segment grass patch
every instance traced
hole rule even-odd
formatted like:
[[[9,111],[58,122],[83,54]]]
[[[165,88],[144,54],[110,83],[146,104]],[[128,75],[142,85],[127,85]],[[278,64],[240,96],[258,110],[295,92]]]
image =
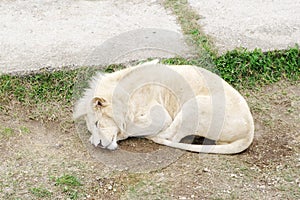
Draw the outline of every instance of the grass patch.
[[[60,177],[55,179],[55,185],[60,185],[75,186],[82,186],[82,185],[77,177],[70,175],[64,175]]]
[[[72,71],[69,72],[65,71],[58,71],[53,73],[49,72],[43,72],[39,74],[29,75],[24,76],[14,75],[4,75],[0,76],[0,95],[1,101],[8,101],[12,99],[16,99],[20,102],[35,103],[42,101],[48,100],[55,101],[60,101],[69,102],[72,98],[73,92],[72,88],[76,82],[76,72]]]
[[[81,196],[78,191],[69,187],[64,187],[63,192],[64,193],[71,199],[74,200],[72,199],[77,199]]]
[[[252,51],[249,51],[245,49],[238,49],[231,51],[229,51],[225,54],[213,60],[215,64],[213,68],[209,67],[203,67],[218,74],[226,81],[230,84],[238,88],[244,88],[242,87],[251,88],[267,84],[271,84],[283,79],[291,81],[298,81],[300,76],[300,50],[298,45],[285,50],[278,50],[266,52],[262,52],[259,48]],[[171,59],[164,59],[163,63],[167,64],[186,65],[193,65],[202,66],[198,59],[171,58],[169,58]]]
[[[15,133],[13,129],[8,127],[4,127],[0,126],[0,138],[8,138],[14,135]]]
[[[262,52],[259,48],[252,51],[248,51],[245,49],[238,49],[230,51],[214,60],[217,69],[221,77],[226,81],[231,84],[235,86],[243,86],[252,87],[257,85],[268,84],[274,83],[282,79],[293,81],[298,81],[300,76],[300,53],[299,46],[295,46],[285,50],[278,50],[266,52]]]
[[[201,18],[200,17],[196,11],[191,8],[187,0],[167,0],[163,2],[166,8],[171,10],[177,18],[177,20],[181,26],[183,33],[191,39],[191,41],[187,40],[187,42],[192,44],[192,45],[196,46],[198,55],[198,57],[208,61],[217,57],[217,52],[215,47],[211,39],[201,31],[201,28],[197,21]]]
[[[77,177],[70,175],[66,174],[62,176],[57,178],[52,177],[52,178],[55,182],[55,185],[60,187],[63,193],[67,195],[69,198],[70,199],[78,199],[83,195],[79,193],[78,186],[82,186],[83,185],[79,180]]]
[[[52,196],[52,192],[51,192],[45,188],[41,187],[34,187],[36,188],[31,188],[29,189],[30,193],[31,193],[37,197],[40,198],[50,197]]]
[[[19,129],[20,132],[26,134],[32,133],[31,132],[29,128],[25,126],[21,126]]]
[[[24,126],[21,126],[15,130],[15,129],[9,127],[1,126],[0,124],[0,139],[3,138],[7,138],[17,135],[18,133],[21,134],[28,134],[30,133],[30,129]]]
[[[244,49],[237,49],[229,52],[219,57],[213,59],[214,65],[208,66],[203,64],[203,60],[195,58],[190,59],[176,58],[164,59],[161,63],[181,65],[185,64],[201,66],[220,75],[226,81],[230,84],[238,88],[253,88],[259,85],[269,84],[274,83],[282,79],[293,81],[298,81],[300,76],[300,54],[299,45],[285,50],[279,50],[267,52],[263,52],[258,49],[251,51]],[[82,68],[78,70],[50,72],[43,72],[39,74],[35,74],[23,76],[15,75],[4,75],[0,76],[0,111],[4,110],[4,105],[14,100],[16,100],[26,105],[36,105],[37,103],[54,102],[59,102],[65,105],[71,106],[73,98],[79,97],[87,85],[87,81],[97,70],[97,68]],[[112,72],[125,67],[122,65],[110,65],[103,71],[108,72]]]
[[[61,102],[68,105],[72,105],[72,100],[80,95],[83,91],[86,86],[88,81],[100,68],[95,67],[93,68],[82,67],[82,68],[71,70],[53,71],[55,72],[45,71],[36,74],[18,75],[0,75],[0,111],[6,110],[3,104],[7,104],[13,100],[16,100],[24,104],[29,105],[46,102]],[[124,68],[124,65],[110,65],[105,68],[100,71],[102,71],[110,73],[122,68]]]

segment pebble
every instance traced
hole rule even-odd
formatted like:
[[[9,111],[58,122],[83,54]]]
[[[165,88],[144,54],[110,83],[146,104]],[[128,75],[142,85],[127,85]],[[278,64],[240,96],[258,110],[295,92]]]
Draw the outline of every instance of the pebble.
[[[211,171],[207,168],[205,168],[204,167],[203,172],[209,172]]]
[[[231,174],[232,179],[233,178],[237,178],[237,175],[235,174]]]

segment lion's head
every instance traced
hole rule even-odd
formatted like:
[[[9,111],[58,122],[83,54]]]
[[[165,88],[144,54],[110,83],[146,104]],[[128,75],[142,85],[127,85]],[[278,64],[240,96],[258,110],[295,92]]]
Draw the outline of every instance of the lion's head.
[[[84,98],[79,101],[75,108],[74,117],[75,119],[84,116],[86,121],[87,129],[93,134],[90,138],[90,142],[95,146],[99,146],[102,148],[106,148],[111,150],[115,150],[118,147],[117,142],[117,136],[120,131],[112,116],[112,106],[106,99],[99,97],[95,97],[91,100],[90,98]]]

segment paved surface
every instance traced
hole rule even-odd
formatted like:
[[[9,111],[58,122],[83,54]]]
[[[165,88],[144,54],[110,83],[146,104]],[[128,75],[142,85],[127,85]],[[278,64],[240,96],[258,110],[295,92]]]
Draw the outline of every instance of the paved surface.
[[[237,0],[189,0],[190,5],[203,17],[198,21],[203,28],[204,32],[212,37],[220,53],[229,50],[242,46],[251,49],[258,47],[264,50],[283,49],[289,46],[293,46],[297,43],[300,44],[300,0],[242,0],[244,1]]]
[[[37,0],[18,0],[14,1],[8,0],[0,0],[0,72],[11,72],[27,70],[35,70],[44,67],[53,67],[102,64],[106,64],[107,61],[115,62],[119,59],[124,60],[147,58],[150,55],[156,57],[160,57],[171,56],[175,53],[180,52],[185,53],[185,49],[180,31],[180,27],[176,22],[176,17],[167,12],[162,6],[154,1],[147,1],[135,0],[131,1],[121,0],[106,0],[96,1],[74,0],[47,0],[43,1]],[[148,51],[140,51],[133,57],[133,52],[137,50],[142,45],[148,46]],[[120,55],[120,50],[124,50],[123,46],[131,46],[132,49],[125,49],[124,55]],[[160,40],[169,40],[162,42],[166,46],[162,49]],[[114,48],[109,48],[106,44],[115,44]],[[166,45],[171,44],[177,43],[176,47]],[[140,40],[136,40],[137,34],[140,34]],[[106,55],[99,55],[104,52]],[[95,60],[98,54],[100,57]],[[151,29],[160,29],[154,31]],[[108,61],[107,56],[110,56]]]
[[[157,1],[135,0],[89,0],[47,0],[43,1],[37,0],[0,0],[0,73],[35,70],[45,67],[53,68],[65,66],[99,65],[155,57],[167,57],[176,55],[189,56],[193,52],[191,48],[186,46],[179,26],[176,22],[176,18]],[[243,46],[252,49],[258,46],[264,50],[278,48],[285,48],[300,42],[300,1],[286,0],[250,0],[239,1],[235,0],[225,0],[221,1],[215,0],[189,0],[190,5],[203,17],[198,21],[203,27],[205,32],[212,37],[221,53],[239,46]]]

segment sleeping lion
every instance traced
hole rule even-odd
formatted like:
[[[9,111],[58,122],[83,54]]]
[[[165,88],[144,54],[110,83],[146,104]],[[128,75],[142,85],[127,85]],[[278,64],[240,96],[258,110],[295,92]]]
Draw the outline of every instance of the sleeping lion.
[[[247,103],[240,93],[214,73],[199,67],[186,65],[182,66],[162,65],[155,61],[128,68],[109,74],[97,74],[90,83],[90,87],[86,90],[82,98],[76,103],[74,111],[74,119],[84,116],[88,130],[92,134],[89,141],[95,146],[115,150],[118,146],[117,141],[132,137],[144,137],[156,143],[194,152],[224,154],[233,154],[241,152],[248,148],[252,142],[254,134],[254,122]],[[194,144],[180,142],[187,137],[200,137],[215,141],[215,144]]]

